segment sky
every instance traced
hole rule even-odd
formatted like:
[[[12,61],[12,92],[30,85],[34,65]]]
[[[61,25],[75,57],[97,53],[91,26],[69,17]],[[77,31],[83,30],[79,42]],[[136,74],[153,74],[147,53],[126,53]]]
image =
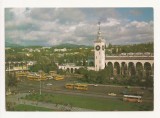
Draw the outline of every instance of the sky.
[[[93,45],[94,41],[97,37],[98,25],[97,25],[100,20],[101,24],[101,28],[102,36],[105,40],[107,44],[119,45],[138,44],[142,43],[153,42],[153,33],[154,35],[153,26],[153,8],[5,8],[5,41],[7,42],[25,46],[37,45],[46,46],[50,46],[62,44],[67,43],[83,45]]]

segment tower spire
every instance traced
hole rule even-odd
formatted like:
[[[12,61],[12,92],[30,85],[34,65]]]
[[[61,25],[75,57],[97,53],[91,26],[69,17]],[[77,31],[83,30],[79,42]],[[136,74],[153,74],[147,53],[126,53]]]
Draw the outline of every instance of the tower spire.
[[[99,20],[98,25],[98,30],[97,41],[101,41],[102,39],[101,35],[100,26],[101,22]]]
[[[100,21],[98,22],[99,28],[99,32],[100,30],[100,26],[101,22]]]

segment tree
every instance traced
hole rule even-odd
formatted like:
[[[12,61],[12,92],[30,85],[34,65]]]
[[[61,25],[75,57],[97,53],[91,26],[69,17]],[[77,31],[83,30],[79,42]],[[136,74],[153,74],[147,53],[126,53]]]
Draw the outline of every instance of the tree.
[[[112,48],[112,44],[110,43],[109,42],[108,48]]]
[[[16,87],[17,85],[17,80],[15,75],[7,74],[6,72],[6,81],[5,81],[7,89],[9,87]]]

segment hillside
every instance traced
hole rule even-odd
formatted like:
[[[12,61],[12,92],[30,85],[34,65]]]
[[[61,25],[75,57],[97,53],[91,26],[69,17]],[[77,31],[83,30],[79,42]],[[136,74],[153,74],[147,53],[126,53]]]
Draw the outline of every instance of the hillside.
[[[86,48],[93,47],[93,46],[79,45],[67,43],[63,44],[53,46],[53,48]]]
[[[24,47],[22,46],[17,44],[6,42],[5,43],[5,47],[10,47],[14,48],[19,47]]]

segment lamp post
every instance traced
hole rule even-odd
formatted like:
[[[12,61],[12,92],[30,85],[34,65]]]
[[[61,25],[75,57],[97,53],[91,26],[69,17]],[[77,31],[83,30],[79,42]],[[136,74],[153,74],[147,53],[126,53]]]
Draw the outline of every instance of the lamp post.
[[[9,71],[9,75],[10,73],[10,66],[11,62],[9,62],[9,69],[8,67]]]
[[[41,94],[41,75],[40,77],[40,96]]]
[[[42,85],[41,87],[41,81],[42,71],[40,71],[40,96],[42,92],[41,89]]]
[[[89,61],[86,60],[86,66],[88,66],[89,65]]]

